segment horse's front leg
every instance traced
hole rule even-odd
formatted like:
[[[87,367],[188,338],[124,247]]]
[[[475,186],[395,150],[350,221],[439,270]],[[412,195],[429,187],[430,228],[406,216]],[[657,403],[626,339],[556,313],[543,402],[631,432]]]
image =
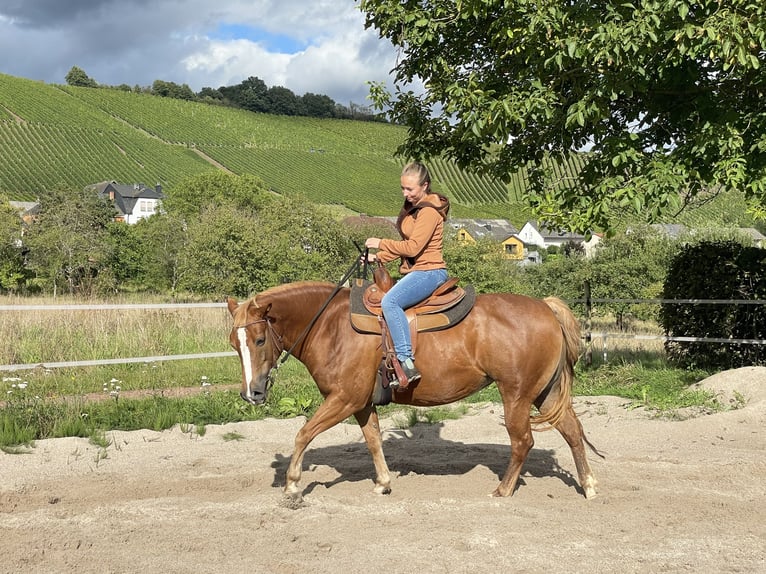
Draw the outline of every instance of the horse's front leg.
[[[302,464],[305,452],[310,442],[322,432],[334,426],[349,417],[358,409],[358,405],[350,405],[337,396],[330,394],[314,414],[299,431],[295,438],[293,454],[290,461],[286,475],[286,483],[284,489],[284,494],[295,500],[300,500],[302,496],[298,485],[302,472]]]
[[[378,414],[375,406],[371,404],[364,409],[354,414],[355,417],[360,426],[375,467],[376,475],[374,492],[378,494],[389,494],[391,490],[390,472],[385,459],[382,447],[382,440],[379,422]]]

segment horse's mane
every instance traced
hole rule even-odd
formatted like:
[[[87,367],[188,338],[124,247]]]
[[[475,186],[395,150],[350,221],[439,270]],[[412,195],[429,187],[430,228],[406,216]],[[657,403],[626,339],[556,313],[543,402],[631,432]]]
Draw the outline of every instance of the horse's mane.
[[[305,297],[309,297],[317,293],[324,294],[328,288],[333,288],[333,284],[327,282],[311,281],[306,280],[278,285],[270,288],[254,296],[251,300],[258,306],[262,305],[258,301],[266,301],[286,295]]]

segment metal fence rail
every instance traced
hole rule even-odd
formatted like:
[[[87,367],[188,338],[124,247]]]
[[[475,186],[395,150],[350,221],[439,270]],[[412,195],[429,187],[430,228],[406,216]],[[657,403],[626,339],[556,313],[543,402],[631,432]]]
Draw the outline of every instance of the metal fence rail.
[[[153,363],[166,361],[191,360],[228,357],[236,355],[234,351],[206,353],[90,360],[0,365],[0,372],[9,372],[26,370],[83,367],[136,363]],[[157,310],[180,309],[225,308],[226,303],[179,303],[175,304],[116,304],[20,305],[0,305],[0,312],[128,310]],[[603,332],[593,332],[588,329],[582,337],[590,344],[594,338],[601,338],[603,356],[606,361],[606,343],[608,339],[656,340],[686,342],[702,342],[724,344],[766,345],[766,339],[738,339],[707,337],[681,337]],[[630,299],[608,298],[585,298],[567,300],[568,304],[585,304],[587,308],[593,303],[642,304],[699,304],[722,305],[765,305],[766,301],[762,300],[698,299]]]

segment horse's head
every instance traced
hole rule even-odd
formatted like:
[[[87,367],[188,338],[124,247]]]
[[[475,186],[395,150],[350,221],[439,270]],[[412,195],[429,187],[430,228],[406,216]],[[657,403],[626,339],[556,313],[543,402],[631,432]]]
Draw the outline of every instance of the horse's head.
[[[283,350],[280,339],[272,327],[272,320],[268,315],[271,305],[259,306],[253,298],[240,305],[233,298],[228,298],[227,304],[234,321],[230,336],[230,343],[240,357],[243,375],[240,396],[250,404],[259,405],[266,401],[271,383],[271,372]]]

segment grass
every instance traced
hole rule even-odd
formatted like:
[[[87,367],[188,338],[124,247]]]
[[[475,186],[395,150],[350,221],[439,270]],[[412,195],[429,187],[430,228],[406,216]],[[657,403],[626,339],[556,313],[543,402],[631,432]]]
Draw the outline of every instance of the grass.
[[[109,446],[106,431],[148,429],[159,431],[178,425],[185,431],[203,436],[206,425],[264,419],[313,415],[323,399],[302,364],[292,358],[280,367],[267,404],[255,408],[239,398],[240,366],[234,357],[223,358],[102,366],[86,368],[36,369],[16,372],[2,378],[0,390],[0,448],[6,452],[28,452],[36,440],[69,436],[86,437],[104,451]],[[145,310],[14,312],[4,313],[0,328],[0,364],[213,352],[228,350],[229,317],[224,308],[199,309]],[[721,410],[711,393],[688,389],[691,384],[705,378],[709,373],[677,369],[667,363],[660,342],[610,339],[608,361],[595,342],[592,365],[586,366],[582,360],[578,365],[575,395],[613,395],[627,398],[632,406],[639,406],[664,414],[688,407]],[[431,424],[465,415],[471,404],[501,402],[497,388],[493,384],[455,405],[424,409],[391,405],[379,409],[380,415],[396,417],[398,425],[406,427],[420,423]],[[224,440],[240,440],[233,436]]]

